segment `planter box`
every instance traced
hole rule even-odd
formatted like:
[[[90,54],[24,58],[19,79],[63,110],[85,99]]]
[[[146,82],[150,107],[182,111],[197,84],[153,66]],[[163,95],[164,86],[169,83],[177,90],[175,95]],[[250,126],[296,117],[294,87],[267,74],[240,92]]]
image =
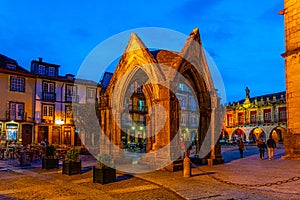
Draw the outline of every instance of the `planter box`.
[[[93,170],[93,182],[95,183],[99,183],[103,184],[115,182],[116,180],[116,169],[112,168],[96,168],[94,165]]]
[[[30,158],[28,154],[29,153],[23,152],[22,153],[21,151],[19,160],[20,162],[20,166],[30,166],[31,165]]]
[[[62,174],[66,174],[71,175],[80,174],[81,172],[81,161],[77,162],[68,162],[64,161],[63,164],[62,170]]]
[[[58,161],[60,161],[56,158],[47,158],[43,157],[42,160],[42,169],[52,169],[57,168],[58,170]]]

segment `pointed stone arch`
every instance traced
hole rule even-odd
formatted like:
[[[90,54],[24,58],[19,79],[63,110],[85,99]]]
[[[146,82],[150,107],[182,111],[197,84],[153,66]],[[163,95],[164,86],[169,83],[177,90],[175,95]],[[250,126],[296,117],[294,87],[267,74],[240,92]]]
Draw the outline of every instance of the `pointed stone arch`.
[[[185,45],[179,53],[164,50],[158,51],[155,55],[149,51],[136,34],[132,34],[125,51],[122,56],[103,96],[108,103],[101,110],[101,127],[105,127],[104,132],[112,143],[117,146],[122,146],[120,139],[121,137],[121,129],[119,124],[121,120],[120,113],[124,108],[124,97],[127,89],[134,80],[138,80],[135,76],[141,76],[143,80],[139,80],[141,85],[143,85],[142,91],[145,96],[147,105],[149,110],[157,104],[166,110],[166,122],[160,130],[156,132],[154,138],[150,138],[146,148],[148,153],[152,151],[155,153],[145,155],[151,157],[150,162],[155,165],[156,161],[175,159],[179,158],[176,151],[179,149],[178,131],[179,123],[179,112],[180,114],[179,102],[173,90],[181,80],[180,75],[194,91],[198,102],[200,119],[198,131],[200,135],[199,142],[204,143],[204,140],[208,140],[208,150],[205,155],[201,155],[202,158],[207,155],[212,159],[221,158],[220,146],[214,145],[221,133],[221,126],[215,126],[221,119],[217,119],[218,102],[219,102],[201,43],[198,29],[194,29],[187,40]],[[167,146],[167,148],[163,153],[163,157],[155,152]],[[147,127],[150,131],[154,129],[156,125],[149,125],[147,122]],[[148,118],[151,118],[151,113],[148,113]],[[141,161],[144,160],[142,156]]]

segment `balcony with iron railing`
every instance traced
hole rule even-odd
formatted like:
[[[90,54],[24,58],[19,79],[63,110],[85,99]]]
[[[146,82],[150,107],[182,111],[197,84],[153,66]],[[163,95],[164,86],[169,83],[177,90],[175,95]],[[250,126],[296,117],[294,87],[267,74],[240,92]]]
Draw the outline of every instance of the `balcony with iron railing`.
[[[247,121],[244,123],[230,123],[226,126],[230,128],[235,127],[248,127],[263,126],[267,126],[282,125],[286,125],[287,123],[286,119],[284,120],[285,119],[281,119],[279,120],[272,120],[274,121],[269,120],[263,121],[264,120],[252,121]]]
[[[44,92],[43,90],[42,95],[42,100],[55,101],[56,99],[56,93],[50,92]]]
[[[146,106],[130,105],[128,105],[127,109],[128,109],[130,113],[139,113],[144,114],[148,113],[148,107]]]
[[[146,126],[146,121],[137,121],[127,120],[123,119],[122,122],[122,126],[134,126],[132,125],[137,126]]]

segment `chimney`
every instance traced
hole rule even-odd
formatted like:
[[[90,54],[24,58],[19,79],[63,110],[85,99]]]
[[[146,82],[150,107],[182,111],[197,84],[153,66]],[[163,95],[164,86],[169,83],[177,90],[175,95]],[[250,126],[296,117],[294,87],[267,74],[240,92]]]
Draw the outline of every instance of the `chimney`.
[[[37,58],[39,59],[39,62],[42,62],[42,57]]]

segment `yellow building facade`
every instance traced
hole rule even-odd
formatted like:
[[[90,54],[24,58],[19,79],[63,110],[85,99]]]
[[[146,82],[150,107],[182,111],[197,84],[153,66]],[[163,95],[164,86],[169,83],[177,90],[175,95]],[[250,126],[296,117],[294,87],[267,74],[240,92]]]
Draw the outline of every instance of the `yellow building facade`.
[[[0,102],[0,141],[2,145],[9,143],[21,144],[25,145],[33,143],[34,138],[34,104],[35,84],[36,80],[35,77],[26,70],[18,65],[16,61],[5,56],[0,54],[0,89],[1,93]]]
[[[0,89],[1,93],[0,104],[0,146],[4,146],[12,144],[22,145],[35,144],[46,141],[50,144],[72,146],[80,146],[84,143],[95,143],[98,139],[84,133],[75,127],[73,112],[74,106],[81,104],[92,104],[97,105],[101,88],[99,84],[89,80],[77,79],[71,73],[64,76],[59,76],[59,65],[49,63],[45,62],[40,58],[31,62],[31,68],[30,72],[18,65],[17,61],[0,54]]]
[[[284,138],[286,134],[287,126],[286,103],[286,99],[285,92],[281,92],[259,96],[254,97],[250,98],[249,92],[250,90],[246,87],[246,98],[242,100],[228,104],[226,108],[226,113],[222,132],[220,140],[223,142],[235,143],[237,139],[242,139],[249,143],[254,143],[260,138],[264,138],[265,140],[271,137],[277,142],[283,142]]]

